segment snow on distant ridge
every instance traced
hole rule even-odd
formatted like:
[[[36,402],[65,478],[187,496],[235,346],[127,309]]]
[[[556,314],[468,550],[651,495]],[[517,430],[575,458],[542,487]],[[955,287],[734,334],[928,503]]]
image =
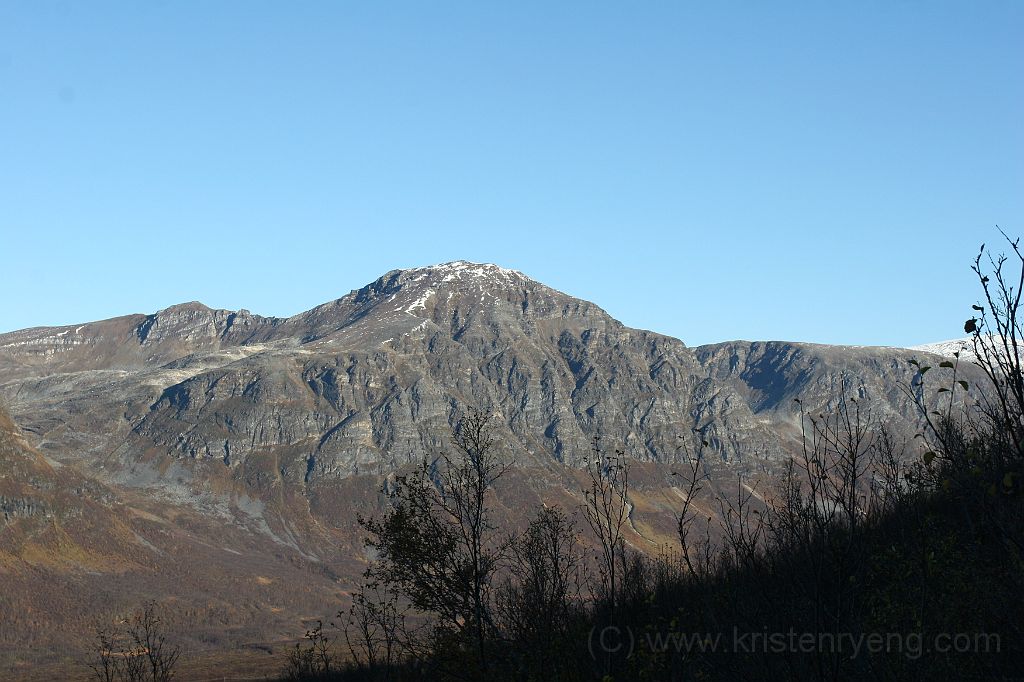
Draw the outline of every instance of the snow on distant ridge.
[[[972,337],[964,337],[962,338],[924,344],[910,347],[910,350],[915,350],[948,357],[954,357],[953,353],[960,353],[961,359],[966,359],[974,356]]]
[[[977,357],[974,351],[973,337],[966,337],[962,338],[920,345],[909,348],[912,350],[918,350],[952,358],[954,352],[959,352],[959,358],[963,361],[974,361]],[[990,339],[994,344],[994,349],[997,354],[1002,355],[1007,352],[1002,348],[1002,337],[994,334]],[[1024,357],[1024,350],[1018,352]]]

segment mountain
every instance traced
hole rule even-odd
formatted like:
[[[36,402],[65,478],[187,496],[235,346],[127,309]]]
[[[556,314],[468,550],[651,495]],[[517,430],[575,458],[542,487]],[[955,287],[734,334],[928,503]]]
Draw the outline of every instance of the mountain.
[[[843,389],[909,438],[920,428],[917,408],[904,390],[913,376],[908,360],[926,355],[912,350],[740,341],[690,348],[675,338],[623,326],[597,306],[545,286],[514,270],[460,261],[436,266],[390,272],[361,289],[290,318],[263,317],[187,303],[153,313],[56,328],[38,328],[0,335],[0,393],[21,464],[6,478],[19,486],[10,499],[40,499],[34,510],[56,505],[24,492],[38,480],[50,494],[73,489],[91,527],[108,529],[87,542],[89,549],[121,563],[79,558],[46,580],[84,591],[93,605],[119,584],[118,608],[145,594],[173,599],[189,626],[180,628],[197,650],[273,640],[300,618],[327,616],[341,604],[341,593],[355,583],[366,560],[355,515],[381,509],[380,487],[401,471],[446,447],[452,427],[470,406],[494,412],[493,433],[510,468],[496,491],[497,504],[514,528],[542,502],[573,508],[581,502],[582,467],[597,437],[604,448],[623,448],[634,461],[630,544],[646,552],[672,541],[680,492],[673,487],[672,471],[704,439],[713,489],[734,491],[737,476],[764,494],[788,457],[800,451],[800,407],[814,414],[833,405]],[[26,583],[21,605],[0,602],[0,609],[45,612],[43,590]],[[13,561],[30,562],[31,552],[7,541],[28,526],[21,519],[0,531]],[[80,657],[86,605],[71,628]],[[11,643],[5,651],[11,666],[27,658],[23,648]]]

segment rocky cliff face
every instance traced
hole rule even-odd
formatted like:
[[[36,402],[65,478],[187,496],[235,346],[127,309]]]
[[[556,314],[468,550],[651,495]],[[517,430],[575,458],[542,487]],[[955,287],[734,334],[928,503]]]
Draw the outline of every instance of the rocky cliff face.
[[[578,464],[598,434],[624,447],[637,458],[669,463],[676,455],[677,436],[697,430],[712,441],[723,460],[739,460],[754,450],[776,459],[789,451],[773,423],[792,420],[795,396],[816,407],[829,403],[844,380],[886,412],[914,421],[913,409],[897,385],[910,379],[905,361],[915,353],[893,349],[832,347],[785,343],[729,343],[689,350],[678,340],[622,326],[598,307],[550,289],[517,272],[492,266],[461,262],[392,273],[347,296],[286,320],[212,310],[193,302],[155,313],[72,327],[30,330],[0,336],[0,389],[18,418],[57,458],[96,458],[127,467],[146,455],[188,461],[216,461],[230,470],[273,450],[279,457],[278,474],[293,482],[385,471],[439,446],[462,409],[472,406],[498,412],[501,439],[519,459]]]
[[[580,502],[579,468],[597,436],[605,446],[622,448],[637,461],[633,544],[643,549],[671,539],[677,498],[670,487],[673,464],[691,454],[698,439],[710,443],[709,469],[718,486],[742,477],[767,481],[799,447],[800,407],[812,412],[829,407],[842,389],[909,436],[919,427],[916,409],[901,387],[912,380],[908,360],[923,353],[886,348],[827,347],[807,344],[733,342],[691,349],[675,339],[623,326],[598,307],[549,288],[515,271],[460,261],[428,268],[394,271],[341,298],[285,320],[211,309],[196,303],[79,326],[35,329],[0,335],[0,396],[40,456],[83,472],[110,489],[202,515],[209,524],[240,529],[261,539],[257,547],[278,546],[315,565],[331,565],[342,581],[354,579],[361,551],[354,512],[377,509],[380,483],[404,467],[446,447],[451,427],[469,406],[494,412],[495,435],[514,471],[497,492],[512,524],[521,522],[531,505],[543,500],[571,506]]]

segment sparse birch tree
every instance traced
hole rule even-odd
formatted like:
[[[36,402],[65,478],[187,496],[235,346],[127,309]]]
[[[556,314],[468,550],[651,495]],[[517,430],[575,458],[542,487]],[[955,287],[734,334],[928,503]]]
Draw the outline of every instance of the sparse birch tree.
[[[371,534],[366,544],[378,553],[380,559],[368,570],[368,577],[407,599],[415,609],[435,616],[439,629],[455,634],[462,643],[473,651],[481,674],[489,668],[488,643],[496,633],[493,598],[494,577],[510,541],[500,537],[493,521],[489,499],[494,483],[506,472],[506,465],[498,458],[489,429],[491,414],[470,410],[452,430],[456,456],[443,454],[432,461],[426,461],[413,473],[399,478],[391,497],[392,507],[380,518],[360,519],[360,523]]]

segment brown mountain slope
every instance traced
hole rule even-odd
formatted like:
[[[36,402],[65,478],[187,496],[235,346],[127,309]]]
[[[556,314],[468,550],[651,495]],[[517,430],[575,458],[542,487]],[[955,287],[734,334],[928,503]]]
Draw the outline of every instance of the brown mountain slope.
[[[7,414],[0,412],[0,596],[0,679],[83,679],[93,647],[92,632],[97,623],[109,623],[156,598],[172,624],[173,635],[197,661],[239,645],[278,641],[288,636],[298,619],[318,615],[322,599],[339,591],[332,570],[258,534],[165,502],[156,503],[132,491],[118,490],[84,476],[69,465],[51,464],[33,448]],[[334,556],[332,566],[345,567],[345,557]]]

